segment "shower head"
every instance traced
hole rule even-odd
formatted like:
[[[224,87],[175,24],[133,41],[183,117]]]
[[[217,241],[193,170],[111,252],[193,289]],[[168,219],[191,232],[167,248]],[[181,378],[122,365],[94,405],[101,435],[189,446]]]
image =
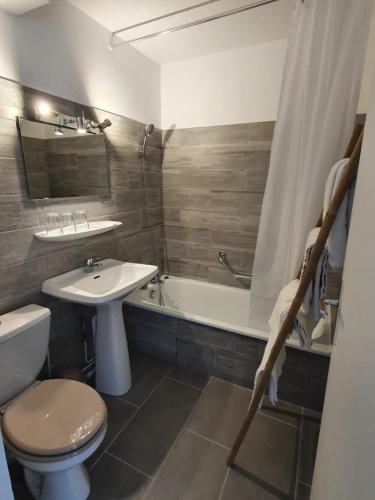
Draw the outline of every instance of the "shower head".
[[[145,155],[147,145],[147,141],[153,132],[155,127],[154,124],[150,123],[145,126],[144,136],[143,143],[140,150],[140,156],[143,158]]]
[[[100,124],[99,122],[98,126],[99,129],[102,133],[104,129],[112,125],[111,121],[109,119],[105,119]]]

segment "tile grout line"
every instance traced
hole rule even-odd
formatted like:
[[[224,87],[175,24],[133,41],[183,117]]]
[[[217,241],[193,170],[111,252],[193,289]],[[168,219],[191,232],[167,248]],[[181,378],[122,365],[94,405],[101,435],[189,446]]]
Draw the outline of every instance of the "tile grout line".
[[[151,479],[154,477],[146,473],[134,466],[122,459],[118,457],[112,453],[108,451],[107,451],[104,453],[112,457],[118,461],[133,469],[139,473],[145,476],[150,479]]]
[[[278,422],[286,425],[293,428],[298,430],[300,425],[301,424],[295,425],[294,425],[289,422],[287,422],[284,420],[274,417],[273,416],[266,413],[261,410],[259,410],[258,409],[257,414],[261,415]],[[302,418],[302,414],[299,414],[298,416],[301,421]]]
[[[300,464],[300,460],[302,444],[302,426],[304,413],[304,409],[302,406],[302,410],[300,420],[298,437],[298,441],[297,458],[296,473],[294,489],[294,498],[297,499],[298,489],[299,476]]]
[[[205,388],[198,387],[185,382],[177,379],[173,377],[169,376],[168,375],[168,379],[175,382],[179,383],[188,387],[196,390],[203,391],[204,389]]]
[[[184,427],[185,430],[190,433],[210,443],[218,446],[226,450],[226,451],[230,451],[231,448],[228,447],[224,445],[201,434],[187,427]]]
[[[226,473],[222,486],[221,490],[218,497],[218,500],[220,500],[222,499],[226,484],[229,476],[230,470],[231,469],[228,465]]]
[[[94,467],[112,445],[114,442],[119,436],[125,428],[133,419],[155,391],[167,377],[173,368],[171,367],[166,375],[164,375],[157,385],[154,388],[145,399],[143,402],[128,419],[108,445],[103,451],[98,458],[94,463],[88,470],[92,470]]]
[[[174,449],[175,449],[177,443],[180,437],[186,429],[184,425],[176,437],[168,452],[161,463],[158,469],[149,486],[146,490],[144,495],[142,496],[142,500],[145,500],[153,485],[156,481],[164,465]],[[203,397],[210,382],[211,378],[210,378],[205,387],[202,391],[197,401],[191,411],[187,420],[188,422],[195,411],[198,405]]]
[[[136,404],[121,398],[121,397],[116,396],[116,400],[118,400],[122,402],[124,404],[126,404],[134,408],[139,409],[140,407],[141,406],[137,405]]]

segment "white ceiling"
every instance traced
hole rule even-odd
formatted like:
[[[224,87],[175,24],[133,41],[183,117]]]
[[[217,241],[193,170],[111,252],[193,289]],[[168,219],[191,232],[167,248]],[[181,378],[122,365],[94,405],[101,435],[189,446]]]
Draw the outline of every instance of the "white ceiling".
[[[295,0],[279,0],[278,2],[260,7],[255,9],[209,23],[133,44],[135,48],[158,63],[163,63],[195,57],[211,53],[229,50],[258,43],[266,42],[286,37],[292,10]],[[145,0],[67,0],[72,4],[109,30],[113,31],[134,24],[192,5],[203,2],[200,0]],[[248,5],[254,0],[219,0],[213,4],[185,13],[132,30],[120,35],[123,39],[127,39],[158,31],[240,6]]]
[[[228,50],[279,39],[286,38],[295,0],[280,0],[274,3],[209,23],[133,44],[135,48],[153,60],[161,64]],[[114,31],[185,7],[200,3],[204,0],[66,0],[110,31]],[[120,35],[123,40],[155,32],[237,7],[246,5],[255,0],[219,0],[213,4],[132,30]],[[0,7],[14,14],[20,14],[49,3],[49,0],[0,0]]]
[[[49,0],[0,0],[0,8],[1,8],[13,14],[19,15],[46,4],[49,3]]]

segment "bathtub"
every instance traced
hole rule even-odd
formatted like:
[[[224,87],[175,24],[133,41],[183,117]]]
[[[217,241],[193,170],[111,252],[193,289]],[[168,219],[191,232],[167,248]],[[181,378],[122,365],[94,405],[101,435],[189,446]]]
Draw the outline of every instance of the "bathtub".
[[[150,285],[129,295],[125,300],[124,309],[125,326],[130,349],[163,358],[183,369],[202,373],[252,388],[256,371],[262,358],[268,336],[267,332],[251,328],[248,323],[250,291],[242,289],[183,278],[171,277],[161,285]],[[287,349],[287,358],[279,384],[279,398],[316,411],[321,411],[323,404],[329,364],[329,345],[314,343],[312,350],[307,351],[300,348],[296,340],[289,339]]]
[[[126,299],[124,303],[145,309],[220,329],[237,334],[264,340],[268,340],[268,332],[250,327],[249,323],[250,307],[250,294],[249,290],[184,278],[170,276],[162,285],[148,285],[147,289],[141,289],[132,293]],[[332,349],[326,335],[312,344],[311,352],[328,356]],[[301,349],[297,339],[291,338],[287,340],[287,345],[297,349]],[[330,315],[325,321],[330,325]]]

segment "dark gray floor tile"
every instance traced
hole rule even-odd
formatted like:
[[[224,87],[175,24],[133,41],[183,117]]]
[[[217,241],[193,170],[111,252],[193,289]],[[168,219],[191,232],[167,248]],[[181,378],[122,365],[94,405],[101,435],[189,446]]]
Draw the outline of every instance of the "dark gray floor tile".
[[[311,487],[303,483],[298,482],[297,485],[296,500],[309,500],[310,498],[311,492]]]
[[[204,394],[187,425],[188,428],[203,436],[213,440],[227,447],[231,447],[244,417],[250,401],[251,392],[242,387],[232,384],[228,382],[212,378],[209,382]]]
[[[107,407],[107,431],[104,439],[98,450],[86,461],[86,465],[89,469],[94,464],[110,443],[124,426],[137,409],[137,408],[116,397],[102,395]]]
[[[182,382],[192,386],[198,389],[204,389],[208,383],[209,377],[208,375],[196,372],[176,366],[170,373],[168,377]]]
[[[140,406],[158,384],[162,378],[168,374],[171,369],[171,365],[167,362],[153,356],[137,352],[132,352],[131,355],[132,380],[133,384],[130,390],[124,395],[120,397],[122,399],[138,406]]]
[[[117,459],[107,454],[105,454],[93,468],[90,473],[91,487],[91,493],[88,500],[140,500],[144,495],[146,490],[151,480],[145,475],[128,466]]]
[[[311,484],[313,475],[320,427],[320,414],[308,410],[304,410],[301,427],[299,466],[299,475],[298,479],[304,483]]]
[[[280,500],[280,496],[278,492],[276,492],[266,484],[260,482],[254,477],[246,471],[231,469],[230,471],[223,490],[222,496],[219,500]]]
[[[279,401],[274,407],[270,402],[268,397],[265,397],[263,403],[262,407],[260,411],[272,417],[298,427],[299,427],[302,413],[302,408],[285,401]]]
[[[146,497],[147,500],[217,500],[226,474],[226,466],[227,450],[185,430],[179,438],[171,453],[168,457],[159,474]]]
[[[111,446],[109,451],[139,469],[150,475],[154,475],[186,421],[200,395],[200,391],[178,382],[166,379],[162,382]]]
[[[249,429],[240,449],[235,462],[237,466],[251,474],[254,479],[264,485],[264,489],[275,492],[278,491],[280,498],[293,497],[295,486],[297,466],[299,429],[269,417],[263,414],[257,413]]]

